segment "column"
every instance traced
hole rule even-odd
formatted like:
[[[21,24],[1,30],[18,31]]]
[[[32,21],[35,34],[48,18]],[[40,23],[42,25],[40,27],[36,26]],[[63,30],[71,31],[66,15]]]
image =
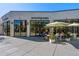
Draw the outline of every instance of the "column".
[[[14,36],[14,20],[10,20],[10,36]]]
[[[30,20],[27,20],[27,37],[31,36],[30,35]]]

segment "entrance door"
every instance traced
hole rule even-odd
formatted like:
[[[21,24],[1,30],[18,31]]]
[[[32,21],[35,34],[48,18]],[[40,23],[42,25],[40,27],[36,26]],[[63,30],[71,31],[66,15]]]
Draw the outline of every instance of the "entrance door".
[[[44,32],[42,31],[46,31],[45,30],[44,26],[49,23],[49,20],[30,20],[30,35],[33,36],[38,36],[42,34]]]

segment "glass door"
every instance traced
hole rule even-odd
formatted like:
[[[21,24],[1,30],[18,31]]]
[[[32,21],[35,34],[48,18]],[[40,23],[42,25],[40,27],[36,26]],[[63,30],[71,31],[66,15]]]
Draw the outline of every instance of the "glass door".
[[[20,36],[20,20],[15,20],[14,23],[14,36]]]
[[[22,20],[20,23],[20,35],[23,36],[28,36],[26,35],[27,33],[27,25],[26,27],[27,23],[26,25],[27,21],[26,20]]]

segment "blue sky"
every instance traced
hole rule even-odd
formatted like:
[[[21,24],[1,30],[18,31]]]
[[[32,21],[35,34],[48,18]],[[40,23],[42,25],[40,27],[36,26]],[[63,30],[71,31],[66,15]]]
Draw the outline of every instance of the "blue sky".
[[[74,9],[79,9],[79,3],[0,3],[0,17],[7,13],[7,12],[12,11],[56,11],[61,10]]]

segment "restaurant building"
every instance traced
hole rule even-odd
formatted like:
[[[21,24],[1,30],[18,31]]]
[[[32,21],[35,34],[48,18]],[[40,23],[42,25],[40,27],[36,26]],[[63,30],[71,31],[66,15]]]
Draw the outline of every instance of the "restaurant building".
[[[42,31],[46,30],[44,28],[45,25],[51,22],[58,21],[69,22],[67,23],[79,22],[79,9],[70,9],[72,10],[68,10],[54,11],[11,11],[6,14],[3,16],[1,17],[3,18],[1,18],[3,22],[3,26],[4,34],[8,36],[29,36],[27,37],[32,36],[40,35],[41,31]],[[76,32],[79,33],[79,30],[78,32],[79,28],[77,28]],[[70,30],[73,32],[73,29]]]

